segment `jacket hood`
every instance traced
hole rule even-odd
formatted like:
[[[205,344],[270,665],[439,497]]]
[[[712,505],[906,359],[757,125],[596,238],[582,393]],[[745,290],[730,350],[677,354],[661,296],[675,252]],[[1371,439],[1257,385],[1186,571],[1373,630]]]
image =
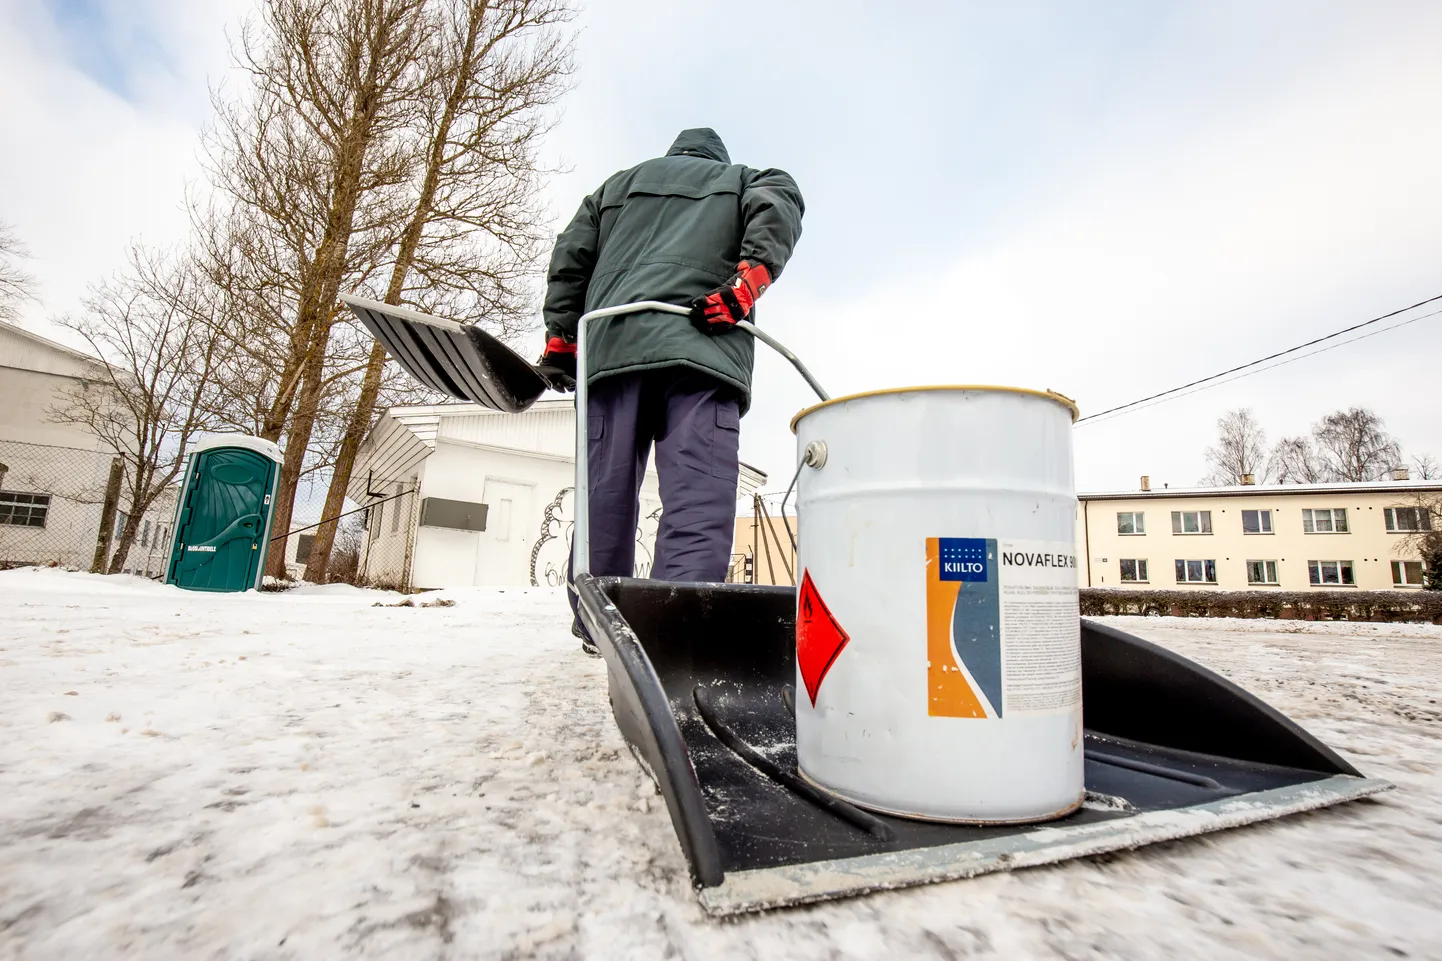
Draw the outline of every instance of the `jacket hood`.
[[[730,163],[729,153],[719,135],[712,128],[694,128],[684,130],[680,133],[665,156],[697,156],[728,164]]]

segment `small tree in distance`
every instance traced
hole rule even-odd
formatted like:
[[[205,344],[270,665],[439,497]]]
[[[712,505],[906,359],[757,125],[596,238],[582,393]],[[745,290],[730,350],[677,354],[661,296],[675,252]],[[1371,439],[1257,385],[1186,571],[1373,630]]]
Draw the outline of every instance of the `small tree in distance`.
[[[1315,441],[1332,479],[1355,482],[1375,481],[1402,462],[1399,444],[1386,432],[1382,419],[1369,409],[1354,407],[1325,416],[1312,430]]]
[[[1243,483],[1244,475],[1253,475],[1255,479],[1265,482],[1269,469],[1266,459],[1265,432],[1250,409],[1242,408],[1227,412],[1217,420],[1218,435],[1217,442],[1205,451],[1210,471],[1202,483],[1207,486],[1231,486]]]
[[[1331,413],[1312,426],[1311,436],[1284,437],[1274,446],[1267,467],[1278,483],[1363,482],[1380,480],[1389,471],[1402,465],[1401,445],[1386,431],[1383,420],[1368,408],[1355,407]],[[1429,456],[1415,459],[1420,473],[1436,475],[1437,464]]]
[[[1278,484],[1297,483],[1319,483],[1330,479],[1327,469],[1310,438],[1303,436],[1281,438],[1273,449],[1269,461],[1269,469]]]

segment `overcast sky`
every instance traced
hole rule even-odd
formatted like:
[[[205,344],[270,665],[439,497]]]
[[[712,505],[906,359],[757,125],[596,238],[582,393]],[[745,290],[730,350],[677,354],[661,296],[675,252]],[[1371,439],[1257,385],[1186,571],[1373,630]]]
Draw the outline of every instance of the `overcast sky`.
[[[913,3],[900,7],[837,0],[756,5],[648,0],[593,0],[578,19],[578,80],[547,150],[570,170],[548,188],[559,227],[607,174],[664,151],[681,127],[714,126],[738,162],[790,170],[807,198],[806,230],[786,273],[761,303],[760,321],[800,354],[833,394],[909,384],[988,383],[1053,388],[1076,398],[1085,415],[1163,390],[1442,292],[1442,3]],[[227,81],[227,35],[252,4],[177,0],[0,0],[0,212],[31,246],[43,299],[24,320],[44,333],[48,317],[75,309],[85,285],[119,266],[128,239],[165,243],[183,239],[182,192],[198,175],[196,135],[209,116],[207,86]],[[1223,410],[1250,405],[1273,438],[1298,433],[1338,406],[1371,406],[1411,452],[1442,453],[1438,392],[1441,315],[1195,395],[1076,429],[1077,479],[1082,491],[1134,487],[1140,474],[1181,487],[1204,475],[1203,451]],[[760,356],[753,409],[743,424],[742,454],[784,487],[794,452],[787,422],[809,391],[781,360]]]

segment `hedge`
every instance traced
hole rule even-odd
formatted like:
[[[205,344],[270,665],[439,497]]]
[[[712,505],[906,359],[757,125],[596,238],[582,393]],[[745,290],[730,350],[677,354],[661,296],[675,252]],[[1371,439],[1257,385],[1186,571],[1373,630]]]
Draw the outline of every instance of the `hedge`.
[[[1255,591],[1136,590],[1101,588],[1084,588],[1079,592],[1082,616],[1123,615],[1165,615],[1191,617],[1218,617],[1442,623],[1442,591]]]

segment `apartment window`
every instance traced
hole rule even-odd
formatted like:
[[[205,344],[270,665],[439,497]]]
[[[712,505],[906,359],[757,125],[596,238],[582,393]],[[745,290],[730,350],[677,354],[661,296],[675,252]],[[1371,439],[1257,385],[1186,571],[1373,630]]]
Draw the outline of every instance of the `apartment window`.
[[[1216,583],[1216,565],[1215,560],[1175,560],[1176,582],[1181,583]]]
[[[1423,564],[1419,561],[1395,561],[1391,561],[1392,581],[1395,586],[1423,586]]]
[[[1410,532],[1432,530],[1430,512],[1426,507],[1399,507],[1383,509],[1387,532]]]
[[[41,528],[45,527],[51,495],[0,491],[0,525]]]
[[[1273,534],[1272,510],[1242,510],[1242,524],[1244,534]]]
[[[403,485],[399,482],[394,483],[394,494],[396,498],[391,514],[391,532],[395,533],[399,531],[400,520],[399,499],[403,491]]]
[[[1135,534],[1139,535],[1145,533],[1144,518],[1144,512],[1117,512],[1117,529],[1119,534],[1131,535]]]
[[[1348,533],[1348,528],[1346,509],[1302,509],[1304,533]]]
[[[1255,585],[1274,585],[1279,583],[1277,568],[1277,562],[1273,560],[1247,560],[1248,583]]]
[[[1351,561],[1318,561],[1314,560],[1308,562],[1310,584],[1315,586],[1338,585],[1355,585],[1353,570],[1353,565]]]
[[[116,517],[114,523],[113,539],[117,541],[121,540],[124,530],[128,524],[128,514],[124,511],[117,511]]]
[[[1212,534],[1211,511],[1173,511],[1171,514],[1173,534]]]
[[[143,523],[141,538],[141,546],[146,547],[150,546],[150,538],[152,521],[146,519]]]
[[[1120,559],[1120,579],[1124,582],[1148,582],[1148,568],[1146,559]]]

